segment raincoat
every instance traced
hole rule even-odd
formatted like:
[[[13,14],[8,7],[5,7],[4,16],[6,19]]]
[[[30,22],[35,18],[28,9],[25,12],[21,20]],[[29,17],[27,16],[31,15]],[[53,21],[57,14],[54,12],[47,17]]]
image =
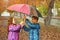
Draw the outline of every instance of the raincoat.
[[[24,24],[24,27],[23,27],[25,31],[27,31],[29,34],[29,40],[39,40],[39,31],[40,27],[39,23],[31,23],[27,18],[26,20],[26,24],[30,27],[26,27]]]
[[[21,27],[20,24],[14,25],[15,24],[10,24],[12,25],[9,25],[8,37],[8,40],[19,40],[19,32]]]

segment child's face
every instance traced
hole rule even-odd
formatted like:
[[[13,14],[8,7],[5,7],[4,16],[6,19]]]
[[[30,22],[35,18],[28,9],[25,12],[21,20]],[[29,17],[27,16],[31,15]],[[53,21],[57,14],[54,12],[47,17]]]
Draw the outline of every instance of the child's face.
[[[16,22],[15,18],[13,18],[12,23],[15,24]]]
[[[37,22],[37,20],[33,18],[32,17],[32,22],[35,23]]]

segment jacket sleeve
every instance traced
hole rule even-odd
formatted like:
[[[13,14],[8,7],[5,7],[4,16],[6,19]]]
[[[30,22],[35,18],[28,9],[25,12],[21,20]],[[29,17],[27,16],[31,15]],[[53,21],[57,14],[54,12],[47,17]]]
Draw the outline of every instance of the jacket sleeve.
[[[31,25],[30,28],[35,29],[40,29],[40,25],[38,24],[33,24],[36,26]]]
[[[25,31],[29,32],[30,30],[30,28],[29,28],[24,25],[23,28]]]
[[[16,27],[15,27],[11,25],[9,27],[9,31],[16,31],[20,30],[20,26],[21,27],[19,23]]]
[[[39,23],[34,24],[32,23],[27,19],[26,18],[26,22],[29,27],[33,29],[40,29],[40,27]]]

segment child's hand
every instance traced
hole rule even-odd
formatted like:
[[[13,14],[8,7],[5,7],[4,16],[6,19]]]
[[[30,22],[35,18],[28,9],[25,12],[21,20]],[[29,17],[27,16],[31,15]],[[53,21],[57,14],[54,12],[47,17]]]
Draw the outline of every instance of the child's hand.
[[[25,23],[23,22],[22,20],[20,23],[21,25]]]
[[[23,19],[26,19],[26,16],[23,16]]]
[[[24,21],[20,22],[21,27],[25,26],[24,25],[24,22],[22,22]]]

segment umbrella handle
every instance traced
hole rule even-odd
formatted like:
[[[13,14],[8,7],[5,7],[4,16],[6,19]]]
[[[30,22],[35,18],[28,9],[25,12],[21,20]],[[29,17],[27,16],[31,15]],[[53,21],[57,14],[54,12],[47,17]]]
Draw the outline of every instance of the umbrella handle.
[[[28,27],[28,26],[25,21],[27,19],[23,19],[25,26]],[[25,15],[24,14],[24,16],[25,16]]]

